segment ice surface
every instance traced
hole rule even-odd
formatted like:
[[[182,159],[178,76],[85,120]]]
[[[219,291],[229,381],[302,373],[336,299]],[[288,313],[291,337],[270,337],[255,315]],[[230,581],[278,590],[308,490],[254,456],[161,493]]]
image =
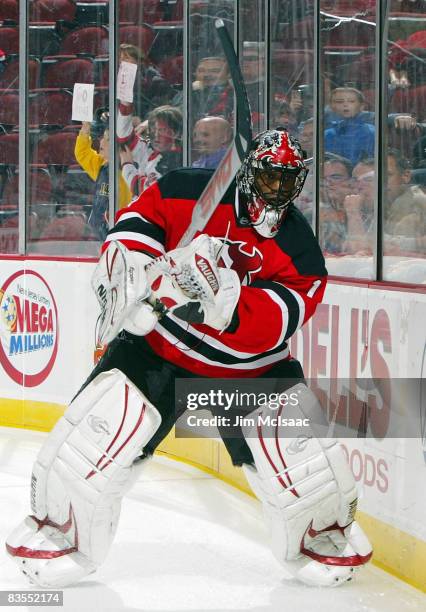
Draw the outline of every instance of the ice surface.
[[[336,589],[310,588],[284,578],[282,569],[269,552],[259,502],[220,481],[184,464],[159,457],[148,464],[140,479],[123,502],[121,519],[116,538],[106,562],[97,572],[77,585],[64,590],[64,611],[90,610],[94,612],[134,610],[164,612],[194,611],[309,612],[398,612],[426,610],[426,596],[371,565],[358,574],[356,580]],[[0,427],[0,542],[4,542],[6,535],[29,511],[29,481],[32,463],[46,434]],[[0,544],[0,590],[35,588],[28,586]],[[27,607],[14,607],[13,610],[35,610]]]

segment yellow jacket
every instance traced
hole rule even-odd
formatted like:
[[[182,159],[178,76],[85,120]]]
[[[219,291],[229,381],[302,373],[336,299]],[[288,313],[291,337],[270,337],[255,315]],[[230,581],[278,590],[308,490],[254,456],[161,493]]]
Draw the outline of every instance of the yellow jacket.
[[[85,171],[93,181],[97,180],[100,171],[105,162],[104,158],[92,148],[92,140],[90,135],[83,134],[79,134],[76,140],[74,153],[78,163]],[[124,180],[120,170],[119,177],[119,209],[126,207],[130,203],[132,196],[129,188]]]

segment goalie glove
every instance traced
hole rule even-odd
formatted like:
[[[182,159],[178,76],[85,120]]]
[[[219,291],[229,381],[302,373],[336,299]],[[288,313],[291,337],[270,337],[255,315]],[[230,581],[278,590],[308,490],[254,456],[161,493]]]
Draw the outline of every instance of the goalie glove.
[[[154,310],[159,310],[164,314],[171,313],[181,319],[193,323],[203,323],[222,332],[229,326],[239,299],[241,287],[239,277],[234,270],[224,268],[217,266],[217,260],[222,247],[222,241],[203,234],[194,239],[188,246],[169,251],[165,256],[155,259],[147,265],[146,270],[152,294],[149,300],[154,306]]]

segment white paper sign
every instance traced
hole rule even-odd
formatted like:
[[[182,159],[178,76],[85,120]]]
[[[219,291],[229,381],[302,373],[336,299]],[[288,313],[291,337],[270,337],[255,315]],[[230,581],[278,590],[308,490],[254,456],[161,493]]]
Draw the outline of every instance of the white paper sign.
[[[120,64],[117,79],[117,99],[118,99],[124,102],[133,102],[133,89],[136,76],[137,69],[137,65],[133,63],[122,61]]]
[[[72,120],[93,122],[93,119],[94,84],[89,84],[75,83],[73,91],[72,114]]]

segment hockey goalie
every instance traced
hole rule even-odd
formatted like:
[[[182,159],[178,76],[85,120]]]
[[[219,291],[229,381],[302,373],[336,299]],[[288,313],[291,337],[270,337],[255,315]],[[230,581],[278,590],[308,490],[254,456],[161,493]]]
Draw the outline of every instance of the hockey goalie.
[[[177,246],[189,224],[195,203],[212,175],[210,170],[181,168],[162,177],[129,206],[118,213],[114,228],[109,232],[92,283],[100,304],[99,339],[109,347],[45,442],[34,465],[31,484],[32,513],[7,537],[7,551],[31,582],[46,588],[64,587],[97,570],[110,549],[118,523],[122,498],[179,416],[174,404],[174,383],[177,378],[206,377],[257,378],[270,377],[290,381],[287,392],[298,391],[299,403],[296,410],[302,419],[321,410],[304,382],[301,365],[289,355],[288,340],[314,313],[323,296],[327,274],[322,253],[310,227],[296,206],[307,172],[299,144],[283,129],[265,131],[254,139],[235,180],[220,201],[202,233],[184,247]],[[338,441],[318,438],[313,430],[296,454],[287,434],[274,429],[242,426],[235,437],[223,439],[235,465],[242,467],[249,482],[261,502],[270,531],[273,552],[290,575],[309,585],[337,586],[351,579],[355,571],[369,561],[373,552],[367,538],[355,519],[357,488]],[[272,414],[272,406],[259,406],[252,416]]]

